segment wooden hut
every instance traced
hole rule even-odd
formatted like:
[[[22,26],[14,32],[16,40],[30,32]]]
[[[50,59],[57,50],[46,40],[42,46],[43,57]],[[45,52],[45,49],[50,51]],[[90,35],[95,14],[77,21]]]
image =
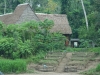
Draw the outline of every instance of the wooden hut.
[[[0,21],[1,21],[8,25],[9,24],[20,24],[20,23],[32,20],[39,21],[41,20],[42,21],[46,19],[53,20],[54,21],[54,25],[50,31],[51,32],[59,32],[66,36],[67,37],[68,41],[67,39],[65,42],[66,45],[69,45],[69,41],[68,40],[70,40],[70,36],[72,33],[72,31],[67,18],[67,15],[63,14],[49,14],[39,13],[35,13],[34,10],[32,10],[31,6],[27,3],[23,4],[19,4],[16,8],[13,13],[8,14],[0,15]]]

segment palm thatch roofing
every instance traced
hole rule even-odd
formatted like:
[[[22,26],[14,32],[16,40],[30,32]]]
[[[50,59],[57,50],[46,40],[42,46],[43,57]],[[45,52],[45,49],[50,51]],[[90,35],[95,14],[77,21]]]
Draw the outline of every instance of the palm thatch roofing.
[[[50,31],[53,32],[61,32],[63,34],[72,34],[71,27],[70,28],[67,18],[68,17],[64,14],[50,14],[36,13],[32,13],[38,18],[34,18],[39,21],[40,19],[42,21],[46,19],[53,20],[54,21],[54,25]],[[17,6],[14,12],[9,14],[0,15],[0,21],[5,22],[3,23],[8,25],[9,24],[16,24],[16,22],[18,22],[20,18],[23,13],[23,10],[24,12],[26,8],[29,7],[32,9],[28,3],[24,3],[26,4],[21,4]],[[30,11],[35,12],[33,10]],[[29,15],[28,13],[27,15]]]
[[[27,7],[30,7],[31,8],[29,4],[27,3],[23,3],[25,4],[20,4],[15,8],[14,12],[9,14],[8,12],[8,14],[0,15],[0,21],[1,21],[8,25],[9,24],[16,24],[16,21],[17,23],[23,13]],[[33,10],[32,9],[32,11],[33,11]],[[37,20],[37,19],[36,18],[36,20]],[[38,18],[38,20],[39,20],[39,19]]]
[[[69,21],[68,23],[67,16],[64,14],[46,14],[40,13],[36,13],[36,14],[41,21],[44,21],[46,19],[53,20],[54,21],[54,25],[50,31],[53,32],[60,32],[64,34],[72,34],[71,27],[69,25]]]
[[[6,24],[8,24],[8,18],[9,20],[12,15],[12,13],[7,13],[9,14],[0,15],[0,21],[1,21]]]
[[[17,6],[15,10],[12,14],[5,14],[0,16],[0,20],[6,24],[8,25],[9,24],[15,24],[16,22],[22,14],[26,7],[27,7],[26,4],[21,5],[23,6]]]

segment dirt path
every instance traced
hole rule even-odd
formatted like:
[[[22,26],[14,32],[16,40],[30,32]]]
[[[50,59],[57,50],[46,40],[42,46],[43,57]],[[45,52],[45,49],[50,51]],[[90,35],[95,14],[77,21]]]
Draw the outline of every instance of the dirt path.
[[[69,60],[70,56],[71,58],[72,53],[67,53],[66,55],[62,60],[57,68],[56,72],[60,73],[63,72],[64,72],[64,68],[66,64]]]
[[[27,74],[4,74],[7,75],[79,75],[81,74],[73,73],[62,73],[50,72],[41,72],[39,73]]]

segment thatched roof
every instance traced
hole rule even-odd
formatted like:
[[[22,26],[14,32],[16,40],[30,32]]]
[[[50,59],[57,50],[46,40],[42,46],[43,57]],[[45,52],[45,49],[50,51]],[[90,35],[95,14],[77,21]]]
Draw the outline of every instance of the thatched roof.
[[[8,25],[9,24],[15,24],[20,18],[23,13],[27,7],[30,7],[31,8],[29,4],[27,3],[23,3],[25,4],[19,4],[16,8],[12,14],[8,14],[0,15],[0,21],[1,21]],[[32,11],[33,11],[33,10],[32,9]]]
[[[33,16],[33,20],[39,21],[40,19],[42,21],[46,19],[53,20],[54,21],[54,25],[52,29],[49,31],[54,32],[60,32],[64,34],[72,34],[71,27],[69,25],[67,18],[67,16],[63,14],[64,15],[60,14],[38,14],[40,13],[36,14],[34,12],[28,3],[24,3],[26,4],[21,4],[17,6],[14,12],[10,14],[1,15],[0,17],[0,21],[1,21],[8,25],[9,24],[16,24],[20,19],[21,15],[23,15],[23,13],[27,7],[30,7],[31,8],[30,12],[31,10],[35,16],[34,18]],[[28,16],[31,14],[27,14]],[[31,20],[31,19],[32,18],[28,19]],[[21,18],[24,19],[26,18]]]
[[[6,24],[8,25],[9,24],[15,24],[16,22],[22,14],[25,9],[27,6],[27,4],[23,4],[21,7],[21,5],[16,7],[16,8],[14,12],[15,13],[9,14],[5,14],[0,16],[0,20]]]
[[[40,13],[36,13],[39,19],[42,21],[46,19],[53,20],[54,21],[54,25],[52,29],[49,31],[54,32],[60,32],[64,34],[72,34],[71,27],[70,28],[67,18],[68,17],[64,14],[46,14]]]
[[[4,22],[6,24],[8,23],[6,23],[8,19],[12,16],[12,13],[7,13],[9,14],[0,15],[0,21]]]

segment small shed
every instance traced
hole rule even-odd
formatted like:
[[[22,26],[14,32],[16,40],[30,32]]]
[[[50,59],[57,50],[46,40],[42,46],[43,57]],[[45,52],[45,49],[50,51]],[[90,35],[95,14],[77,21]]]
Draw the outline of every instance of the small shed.
[[[80,39],[74,39],[76,38],[72,39],[71,40],[71,47],[79,47],[80,43]]]

